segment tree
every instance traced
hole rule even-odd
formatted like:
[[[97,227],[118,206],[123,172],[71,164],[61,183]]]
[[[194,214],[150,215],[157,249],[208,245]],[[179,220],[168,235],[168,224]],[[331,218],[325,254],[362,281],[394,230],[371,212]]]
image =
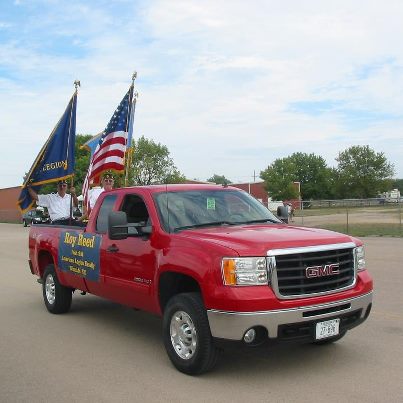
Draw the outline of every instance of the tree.
[[[294,180],[300,182],[301,196],[303,200],[321,199],[325,199],[330,197],[332,193],[332,171],[327,165],[323,157],[315,155],[314,153],[309,154],[298,152],[293,154],[289,157],[293,162],[296,168]]]
[[[209,182],[211,182],[217,184],[221,184],[223,185],[233,183],[223,175],[219,175],[215,174],[210,178],[206,180]]]
[[[293,161],[291,161],[289,157],[286,158],[275,160],[266,170],[261,172],[260,176],[265,182],[265,187],[271,197],[275,200],[286,200],[298,198],[298,190],[292,185],[295,178],[296,167]]]
[[[82,135],[78,134],[76,135],[75,152],[75,168],[74,185],[77,190],[77,194],[81,193],[81,189],[89,166],[90,160],[90,152],[85,149],[81,149],[81,146],[90,139],[93,135]]]
[[[384,153],[377,153],[367,145],[364,146],[353,146],[339,153],[336,159],[338,163],[337,170],[338,177],[337,184],[339,195],[344,198],[367,198],[376,197],[379,193],[390,189],[394,172],[394,166],[386,160]]]
[[[298,198],[298,193],[292,182],[300,182],[300,186],[301,196],[303,200],[329,198],[332,193],[332,170],[328,168],[325,161],[321,156],[297,152],[285,158],[275,160],[266,170],[261,172],[260,177],[266,181],[266,188],[271,196],[276,199],[283,200]]]
[[[186,180],[186,178],[175,166],[171,172],[172,173],[167,174],[166,176],[161,183],[172,184],[184,183]]]
[[[149,140],[142,136],[137,141],[133,141],[134,145],[134,151],[128,177],[130,184],[139,185],[145,185],[161,183],[181,183],[185,181],[184,175],[177,169],[172,160],[168,149],[165,145]]]

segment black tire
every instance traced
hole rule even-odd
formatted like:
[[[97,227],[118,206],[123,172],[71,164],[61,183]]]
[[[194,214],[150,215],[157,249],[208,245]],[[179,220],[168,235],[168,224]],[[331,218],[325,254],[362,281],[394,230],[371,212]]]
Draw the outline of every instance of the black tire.
[[[172,297],[169,301],[165,309],[163,319],[163,338],[166,350],[169,357],[174,366],[181,372],[191,375],[197,375],[208,371],[213,368],[217,361],[218,351],[214,345],[205,308],[203,302],[199,293],[183,293]]]
[[[322,345],[327,345],[336,342],[342,338],[346,335],[347,331],[343,331],[345,332],[342,332],[337,336],[321,340],[317,340],[312,343],[319,346]]]
[[[60,314],[68,312],[71,306],[72,298],[72,289],[61,285],[57,277],[53,263],[46,266],[43,277],[42,289],[43,293],[43,297],[47,310],[51,313],[56,314]]]

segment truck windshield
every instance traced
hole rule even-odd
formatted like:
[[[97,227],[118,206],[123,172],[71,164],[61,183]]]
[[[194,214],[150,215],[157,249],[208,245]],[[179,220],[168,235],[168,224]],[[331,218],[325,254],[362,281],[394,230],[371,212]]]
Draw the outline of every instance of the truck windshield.
[[[234,225],[260,223],[282,223],[271,212],[258,201],[245,192],[230,190],[221,190],[203,190],[181,191],[158,193],[155,197],[155,199],[163,228],[168,232],[173,232],[186,229],[211,226]]]

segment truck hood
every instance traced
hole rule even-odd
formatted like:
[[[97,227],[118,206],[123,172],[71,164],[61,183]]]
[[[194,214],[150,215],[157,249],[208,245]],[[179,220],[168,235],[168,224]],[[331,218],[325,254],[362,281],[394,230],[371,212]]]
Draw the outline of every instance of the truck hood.
[[[270,249],[278,249],[341,243],[355,241],[350,236],[322,229],[271,224],[267,225],[243,225],[185,230],[181,232],[181,237],[197,242],[217,244],[227,248],[231,248],[242,256],[265,256]]]

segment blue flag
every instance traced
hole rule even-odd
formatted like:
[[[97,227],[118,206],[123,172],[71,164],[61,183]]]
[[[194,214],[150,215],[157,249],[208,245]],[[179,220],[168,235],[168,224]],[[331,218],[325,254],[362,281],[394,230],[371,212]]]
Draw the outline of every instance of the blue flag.
[[[91,159],[95,151],[95,150],[99,143],[99,141],[103,133],[104,132],[101,132],[91,138],[81,146],[80,145],[80,149],[85,149],[88,151],[90,151],[90,159]]]
[[[18,201],[18,205],[22,213],[28,210],[32,207],[34,201],[29,194],[27,187],[29,184],[34,191],[38,193],[42,185],[62,179],[66,179],[74,175],[75,154],[76,118],[77,90],[73,95],[63,115],[52,132],[36,158],[24,181]]]

